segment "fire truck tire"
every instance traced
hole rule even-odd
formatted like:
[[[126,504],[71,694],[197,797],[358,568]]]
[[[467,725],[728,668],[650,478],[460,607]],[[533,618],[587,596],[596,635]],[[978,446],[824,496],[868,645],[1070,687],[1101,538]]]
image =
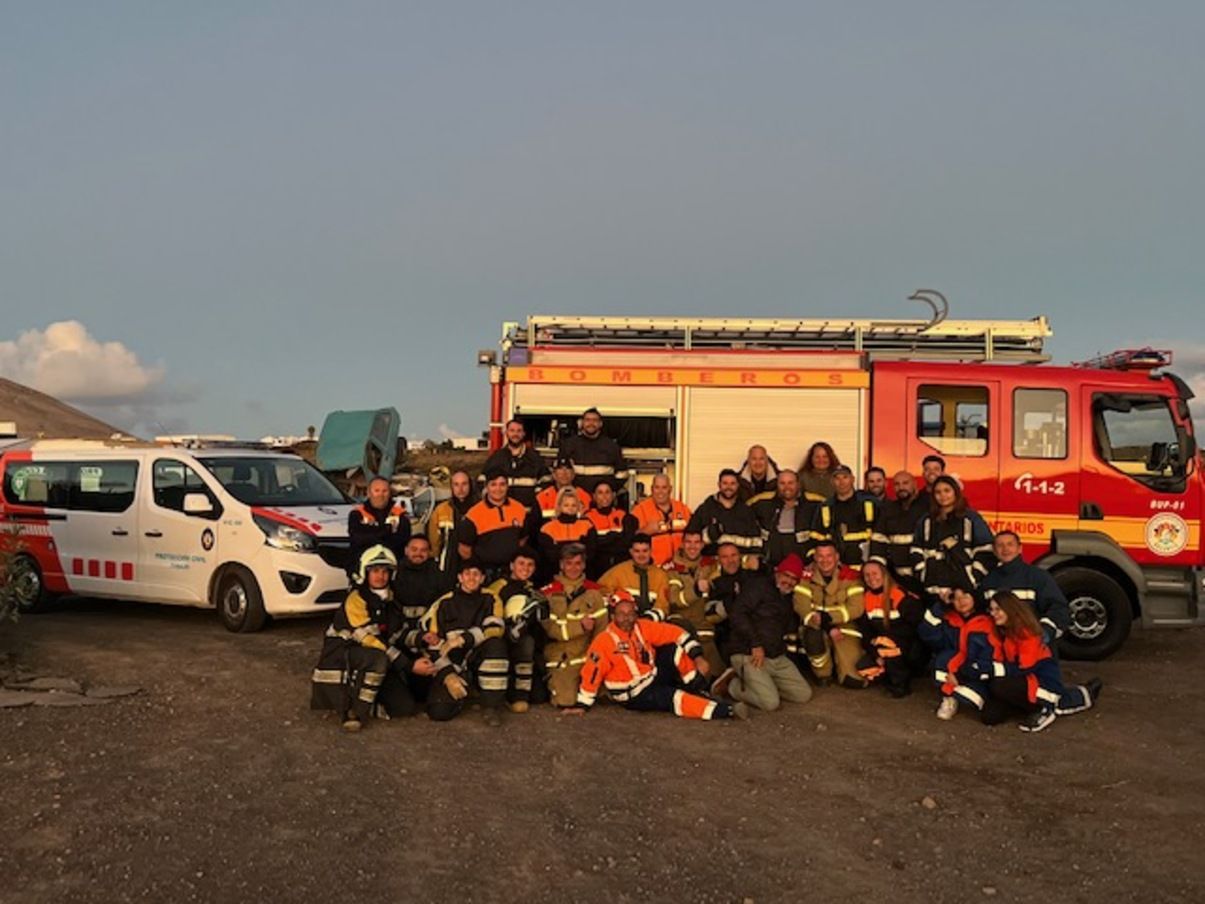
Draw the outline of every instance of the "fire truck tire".
[[[268,620],[261,591],[253,575],[240,565],[228,565],[215,585],[215,605],[222,622],[228,631],[239,633],[250,633],[260,630]]]
[[[40,569],[35,559],[27,555],[21,555],[16,557],[13,563],[13,585],[18,613],[31,614],[43,610],[52,595],[45,589]]]
[[[1064,658],[1075,660],[1100,660],[1106,658],[1120,648],[1130,633],[1133,615],[1130,598],[1120,584],[1112,578],[1092,569],[1081,567],[1071,567],[1054,572],[1055,579],[1068,601],[1071,613],[1071,626],[1059,641],[1059,652]]]

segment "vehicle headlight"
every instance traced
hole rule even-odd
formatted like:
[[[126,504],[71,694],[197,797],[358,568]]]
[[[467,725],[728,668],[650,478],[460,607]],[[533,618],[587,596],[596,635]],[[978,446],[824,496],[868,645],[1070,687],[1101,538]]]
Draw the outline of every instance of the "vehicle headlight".
[[[312,534],[292,527],[275,520],[255,514],[252,519],[265,535],[265,541],[268,545],[282,550],[312,552],[316,550],[316,540]]]

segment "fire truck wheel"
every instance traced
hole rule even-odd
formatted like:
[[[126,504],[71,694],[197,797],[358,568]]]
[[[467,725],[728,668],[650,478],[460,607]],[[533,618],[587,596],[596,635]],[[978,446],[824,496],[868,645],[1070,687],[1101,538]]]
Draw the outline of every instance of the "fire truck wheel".
[[[1104,659],[1120,648],[1130,633],[1132,612],[1129,596],[1115,580],[1090,568],[1073,567],[1057,571],[1054,576],[1068,601],[1070,610],[1070,628],[1060,640],[1060,653],[1064,658],[1076,660],[1097,660]]]
[[[245,633],[258,631],[264,626],[267,616],[260,589],[253,575],[242,566],[232,565],[227,567],[216,585],[215,604],[223,624],[230,632]]]
[[[13,561],[13,584],[18,612],[25,614],[34,613],[42,610],[51,596],[44,586],[40,569],[32,557],[22,554]]]

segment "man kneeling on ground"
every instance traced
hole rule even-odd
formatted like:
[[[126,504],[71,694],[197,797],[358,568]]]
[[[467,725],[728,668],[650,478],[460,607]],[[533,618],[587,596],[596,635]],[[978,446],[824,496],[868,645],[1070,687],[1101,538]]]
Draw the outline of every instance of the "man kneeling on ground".
[[[709,697],[705,691],[708,666],[701,646],[686,631],[671,624],[638,618],[636,605],[630,594],[620,591],[611,597],[611,623],[590,645],[577,699],[578,706],[564,712],[581,714],[593,705],[604,685],[611,699],[632,710],[670,712],[680,717],[706,720],[748,717],[744,703],[732,704]]]
[[[732,629],[732,666],[711,688],[720,699],[726,696],[766,711],[778,710],[782,700],[804,703],[811,699],[812,689],[787,654],[785,636],[793,630],[795,621],[794,594],[804,572],[801,557],[791,552],[776,566],[773,581],[761,575],[746,581],[729,616]]]

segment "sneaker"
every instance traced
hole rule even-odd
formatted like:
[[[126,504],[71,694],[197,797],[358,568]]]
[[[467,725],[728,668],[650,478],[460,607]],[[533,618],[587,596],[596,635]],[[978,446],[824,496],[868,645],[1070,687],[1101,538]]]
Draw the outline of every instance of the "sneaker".
[[[1028,715],[1019,726],[1020,730],[1027,732],[1039,732],[1050,726],[1057,718],[1055,711],[1051,708],[1044,708]]]
[[[732,705],[733,718],[743,721],[748,720],[750,715],[750,711],[748,705],[743,702],[738,702]]]
[[[523,714],[528,712],[530,707],[528,701],[522,700],[516,700],[508,703],[508,707],[511,712],[517,714]]]
[[[342,729],[346,732],[359,732],[362,726],[361,722],[353,715],[349,715],[342,721]]]
[[[729,699],[727,691],[732,680],[736,677],[737,673],[734,668],[729,667],[713,682],[710,689],[711,695],[722,700]]]
[[[952,696],[943,696],[936,713],[937,718],[944,721],[952,720],[958,712],[958,702],[956,698]]]

